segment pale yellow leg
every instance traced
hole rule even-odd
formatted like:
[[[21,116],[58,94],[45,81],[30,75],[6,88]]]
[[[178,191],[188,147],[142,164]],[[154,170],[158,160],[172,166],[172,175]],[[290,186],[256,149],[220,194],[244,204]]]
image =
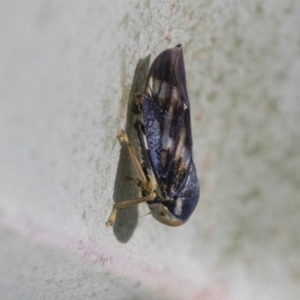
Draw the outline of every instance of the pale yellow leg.
[[[146,186],[148,181],[145,175],[141,165],[140,163],[134,147],[133,147],[129,141],[128,135],[126,134],[124,130],[123,130],[118,134],[118,138],[119,138],[121,142],[125,143],[127,147],[134,165],[134,167],[138,175],[144,186]]]
[[[147,178],[144,172],[141,164],[134,148],[129,141],[128,136],[123,129],[118,135],[118,137],[127,147],[134,165],[134,167],[139,177],[140,178],[129,178],[144,191],[150,194],[147,196],[135,199],[122,201],[114,204],[111,214],[106,223],[107,226],[111,226],[115,223],[117,212],[120,209],[136,205],[140,203],[154,200],[156,197],[156,192],[154,191],[156,187],[155,183]]]
[[[156,196],[156,194],[155,193],[151,193],[151,194],[145,197],[137,198],[138,199],[127,200],[120,202],[114,204],[111,214],[106,223],[106,226],[111,226],[115,223],[117,212],[120,209],[132,206],[141,203],[154,200]]]

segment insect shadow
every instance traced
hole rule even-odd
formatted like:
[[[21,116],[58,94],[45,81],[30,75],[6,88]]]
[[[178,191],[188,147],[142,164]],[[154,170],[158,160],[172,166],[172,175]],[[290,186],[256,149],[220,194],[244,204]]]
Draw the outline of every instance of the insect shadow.
[[[129,177],[133,177],[137,176],[134,171],[133,166],[127,147],[122,145],[118,164],[116,177],[115,181],[113,199],[115,203],[140,197],[139,189],[129,180]],[[135,148],[139,149],[139,144],[135,130],[133,127],[134,120],[133,105],[137,93],[143,91],[146,78],[150,62],[150,54],[146,57],[139,60],[135,69],[134,75],[129,96],[129,100],[127,106],[126,129],[126,133],[128,134],[130,141],[134,146]],[[137,206],[125,208],[120,210],[117,215],[116,221],[113,227],[113,231],[118,241],[125,243],[129,241],[137,225],[138,219],[138,213]]]

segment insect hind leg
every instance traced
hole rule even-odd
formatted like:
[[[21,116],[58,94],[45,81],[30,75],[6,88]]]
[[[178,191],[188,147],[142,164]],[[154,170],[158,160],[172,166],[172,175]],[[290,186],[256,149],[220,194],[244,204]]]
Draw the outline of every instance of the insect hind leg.
[[[147,196],[135,199],[127,200],[120,202],[114,204],[112,211],[106,223],[106,226],[112,226],[115,222],[118,210],[124,208],[130,207],[138,204],[141,203],[149,201],[153,201],[156,197],[156,194],[153,192],[148,195]]]
[[[115,203],[112,210],[110,215],[106,223],[107,226],[112,226],[115,222],[118,210],[123,208],[130,207],[137,204],[145,202],[152,201],[156,198],[156,184],[151,179],[147,177],[144,170],[145,166],[141,164],[137,155],[135,149],[129,141],[128,135],[123,129],[118,135],[120,142],[125,144],[127,147],[132,160],[136,171],[139,177],[140,178],[130,178],[142,191],[143,197],[138,198]]]

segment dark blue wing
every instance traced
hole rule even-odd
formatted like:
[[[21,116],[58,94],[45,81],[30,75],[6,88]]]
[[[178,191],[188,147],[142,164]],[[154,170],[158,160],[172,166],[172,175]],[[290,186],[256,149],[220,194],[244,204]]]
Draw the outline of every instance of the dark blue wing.
[[[192,158],[192,140],[190,120],[190,108],[186,86],[186,82],[182,48],[179,44],[174,48],[166,50],[159,55],[154,61],[149,71],[142,100],[142,116],[147,146],[146,147],[149,159],[163,198],[170,199],[180,196],[190,181],[190,174],[193,178],[192,181],[195,186],[195,177],[198,184],[198,199],[199,197],[199,185],[195,169]]]

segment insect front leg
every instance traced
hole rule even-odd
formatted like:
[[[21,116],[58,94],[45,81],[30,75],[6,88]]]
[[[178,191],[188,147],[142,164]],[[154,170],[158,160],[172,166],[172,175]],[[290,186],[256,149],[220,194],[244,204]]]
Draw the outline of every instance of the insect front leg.
[[[136,153],[135,149],[129,141],[128,135],[126,134],[124,130],[122,130],[118,135],[119,140],[124,143],[127,147],[134,165],[134,167],[139,177],[139,181],[138,185],[142,190],[148,194],[152,193],[152,192],[156,191],[157,187],[156,181],[155,181],[154,177],[147,173],[146,173],[145,169],[146,167],[144,163],[140,163],[140,161]]]
[[[124,143],[127,147],[132,160],[134,165],[134,167],[138,175],[140,180],[143,184],[145,186],[146,186],[148,181],[146,177],[141,164],[138,157],[134,147],[132,145],[129,141],[129,140],[128,136],[124,130],[122,130],[118,135],[119,140]]]

